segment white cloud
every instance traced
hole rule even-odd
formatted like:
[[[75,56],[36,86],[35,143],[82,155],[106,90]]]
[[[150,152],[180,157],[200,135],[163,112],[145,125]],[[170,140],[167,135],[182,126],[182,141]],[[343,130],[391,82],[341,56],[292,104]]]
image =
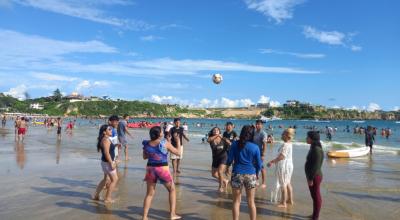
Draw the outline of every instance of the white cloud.
[[[244,0],[247,5],[248,8],[251,9],[255,10],[263,14],[269,18],[274,20],[278,23],[280,23],[284,21],[285,20],[290,19],[293,17],[293,13],[294,7],[306,1],[302,0]]]
[[[123,19],[107,15],[106,11],[100,8],[107,6],[125,6],[133,4],[131,1],[113,0],[108,1],[102,0],[101,1],[95,0],[84,0],[80,1],[72,0],[14,0],[13,2],[27,7],[31,7],[51,12],[87,20],[95,22],[100,23],[121,27],[133,30],[146,30],[152,28],[153,26],[141,20],[137,20]]]
[[[54,74],[41,72],[35,72],[31,74],[34,78],[36,78],[40,80],[49,81],[63,81],[70,82],[78,80],[78,78],[74,77],[67,76]]]
[[[148,36],[144,36],[140,37],[140,40],[150,42],[163,39],[162,37],[151,35],[146,35]]]
[[[357,51],[361,51],[362,49],[362,47],[361,46],[351,45],[351,50],[356,52]]]
[[[86,89],[99,88],[109,87],[111,84],[110,82],[106,81],[97,81],[91,82],[88,80],[83,80],[79,83],[78,83],[75,89],[77,92],[81,92]]]
[[[235,62],[231,62],[216,60],[198,59],[200,60],[184,59],[179,60],[168,58],[164,58],[141,60],[130,60],[92,63],[88,62],[84,63],[74,60],[70,60],[71,55],[79,54],[79,56],[90,57],[90,53],[118,53],[117,49],[98,41],[74,42],[76,41],[62,41],[45,38],[40,36],[28,35],[12,31],[0,29],[0,68],[0,72],[11,72],[17,74],[23,74],[27,72],[46,73],[58,72],[64,75],[77,74],[110,74],[132,76],[140,76],[153,78],[157,76],[184,75],[198,75],[196,76],[208,75],[214,72],[231,72],[276,73],[299,74],[316,74],[320,73],[319,71],[290,67],[274,67]]]
[[[23,84],[21,84],[16,87],[12,88],[10,88],[10,90],[6,92],[3,93],[6,95],[7,95],[11,96],[20,100],[22,100],[26,99],[27,88],[28,87]]]
[[[302,53],[290,52],[277,50],[269,49],[260,49],[260,53],[265,54],[271,54],[288,55],[298,57],[298,58],[313,59],[323,58],[327,56],[325,54],[315,53]]]
[[[270,97],[264,96],[265,95],[261,95],[260,98],[257,103],[265,104],[270,102]]]
[[[376,110],[381,110],[381,108],[378,104],[374,103],[370,103],[368,106],[367,110],[371,112],[378,111]]]
[[[270,107],[279,107],[281,105],[280,102],[276,101],[270,101]]]
[[[314,28],[310,26],[305,26],[303,30],[303,34],[308,38],[314,39],[322,43],[330,44],[331,45],[342,45],[346,44],[344,42],[346,35],[343,33],[336,31],[321,31]]]
[[[356,33],[347,33],[347,34],[337,31],[322,31],[310,26],[304,26],[303,29],[303,33],[305,37],[319,41],[321,43],[338,46],[342,46],[346,48],[348,48],[355,52],[361,51],[362,47],[357,45],[351,44],[352,42],[352,38],[358,34]]]
[[[393,111],[400,111],[400,107],[399,106],[395,106],[393,109]]]

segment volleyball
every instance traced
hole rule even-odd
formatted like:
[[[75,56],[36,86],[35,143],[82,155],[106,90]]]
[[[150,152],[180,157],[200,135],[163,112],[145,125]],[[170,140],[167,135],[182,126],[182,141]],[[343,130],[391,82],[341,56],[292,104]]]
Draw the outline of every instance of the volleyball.
[[[221,83],[223,79],[221,74],[217,73],[212,76],[212,81],[216,84],[220,84]]]

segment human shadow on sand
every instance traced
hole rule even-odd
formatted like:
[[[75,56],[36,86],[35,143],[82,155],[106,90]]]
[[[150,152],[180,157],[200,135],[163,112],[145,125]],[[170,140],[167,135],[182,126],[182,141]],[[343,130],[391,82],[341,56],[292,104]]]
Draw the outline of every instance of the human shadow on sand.
[[[309,216],[306,216],[295,214],[290,213],[290,211],[286,212],[282,212],[269,209],[265,208],[257,207],[257,215],[270,216],[280,217],[286,219],[298,220],[302,220],[309,219]],[[223,209],[232,210],[233,204],[233,202],[228,200],[222,201],[223,200],[216,201],[198,200],[198,202],[205,204],[211,205],[212,206],[216,206]],[[245,203],[241,203],[240,208],[241,212],[249,213],[247,205]]]
[[[161,210],[150,208],[149,213],[148,215],[149,219],[161,220],[168,219],[170,215],[169,211]],[[193,220],[205,220],[207,219],[198,216],[198,213],[178,213],[181,217],[182,215],[182,219],[188,220],[186,219]],[[128,207],[128,209],[134,213],[143,213],[143,207],[133,206]]]
[[[51,195],[60,196],[72,197],[83,198],[91,198],[91,195],[88,193],[73,191],[69,190],[65,190],[64,187],[31,187],[31,189],[32,189],[39,192],[44,193]]]
[[[93,181],[89,180],[76,180],[59,177],[40,177],[52,183],[56,184],[60,184],[72,187],[82,187],[91,188],[95,188],[96,186],[97,185],[93,184]]]
[[[394,202],[400,202],[400,197],[394,197],[382,196],[378,196],[363,194],[358,193],[342,192],[333,191],[332,193],[334,193],[340,195],[351,197],[358,199],[369,199],[385,201]]]
[[[118,210],[112,209],[112,205],[107,206],[102,203],[102,202],[82,200],[80,204],[73,203],[69,202],[56,202],[56,205],[63,208],[68,208],[81,210],[94,214],[117,216],[122,219],[126,219],[130,220],[139,219],[139,217],[135,218],[134,218],[130,216],[135,214],[137,215],[140,213],[132,213],[131,211],[125,210]]]
[[[208,197],[213,198],[217,198],[232,199],[232,195],[227,193],[222,193],[218,192],[217,187],[218,187],[217,182],[214,189],[213,187],[208,185],[204,186],[194,185],[186,183],[180,183],[177,187],[177,189],[182,188],[183,190],[187,190],[191,192],[201,194]]]

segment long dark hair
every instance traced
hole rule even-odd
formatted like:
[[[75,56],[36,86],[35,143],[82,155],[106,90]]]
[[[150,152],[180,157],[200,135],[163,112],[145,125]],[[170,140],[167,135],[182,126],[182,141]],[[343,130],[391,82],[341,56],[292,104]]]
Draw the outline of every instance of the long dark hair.
[[[253,140],[254,132],[254,126],[248,125],[244,125],[242,129],[240,134],[239,141],[239,147],[242,148],[244,147],[247,141],[251,141]]]
[[[161,135],[161,131],[162,131],[160,126],[155,126],[151,128],[149,132],[150,138],[153,141],[158,139]]]
[[[101,149],[101,143],[104,136],[104,131],[106,131],[108,129],[109,125],[105,124],[100,127],[98,136],[97,141],[98,139],[97,144],[97,149],[99,153]]]
[[[221,131],[219,127],[214,127],[209,131],[208,136],[210,137],[214,136],[213,131],[214,129],[218,129],[220,134],[221,134]]]
[[[320,141],[320,135],[318,131],[310,131],[307,133],[307,137],[311,139],[311,147],[318,147],[322,148],[322,145]]]

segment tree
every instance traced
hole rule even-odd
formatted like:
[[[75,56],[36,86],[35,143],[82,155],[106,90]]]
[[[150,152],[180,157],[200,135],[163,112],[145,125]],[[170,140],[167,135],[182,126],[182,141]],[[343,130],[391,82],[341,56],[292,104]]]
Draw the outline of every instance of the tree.
[[[54,100],[58,102],[62,100],[62,96],[61,92],[58,88],[53,92]]]

